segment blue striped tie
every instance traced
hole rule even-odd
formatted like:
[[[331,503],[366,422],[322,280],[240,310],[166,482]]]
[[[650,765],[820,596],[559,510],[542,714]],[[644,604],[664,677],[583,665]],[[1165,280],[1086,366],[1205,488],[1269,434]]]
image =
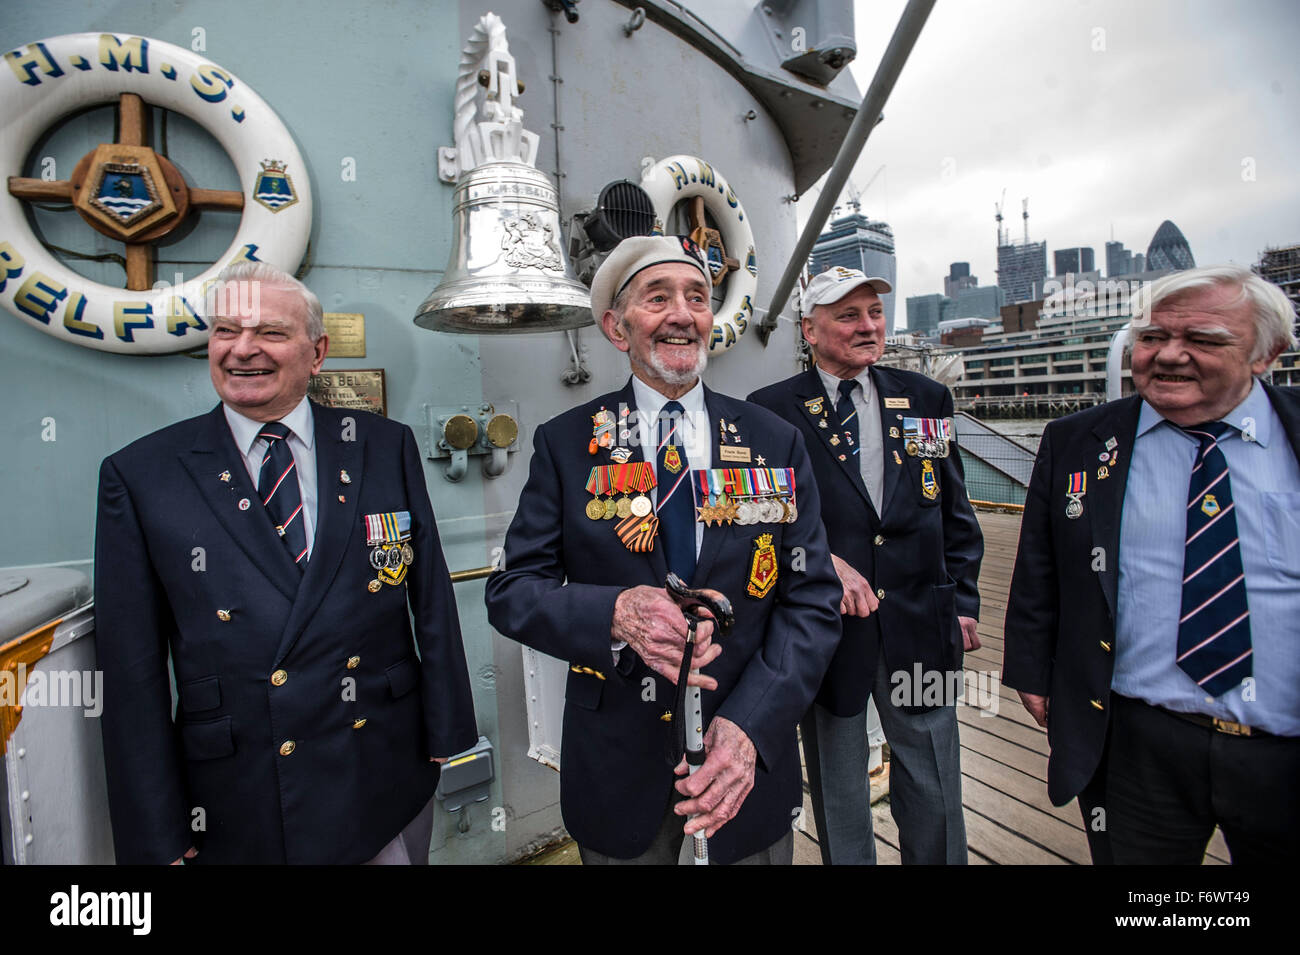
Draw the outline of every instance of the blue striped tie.
[[[836,417],[844,445],[838,449],[841,462],[857,484],[863,484],[862,480],[858,455],[860,450],[859,443],[859,423],[855,406],[852,399],[853,390],[859,385],[856,379],[840,380],[838,388],[839,398],[835,407]]]
[[[1248,601],[1227,461],[1218,443],[1234,429],[1222,421],[1182,429],[1200,444],[1189,482],[1185,560],[1177,651],[1177,665],[1213,698],[1234,688],[1253,672]]]
[[[301,571],[305,566],[307,550],[304,520],[302,512],[303,504],[293,455],[287,440],[291,430],[280,421],[262,425],[258,437],[267,441],[268,447],[262,462],[258,483],[258,493],[291,557]]]
[[[666,403],[661,411],[659,432],[661,436],[657,453],[657,503],[656,514],[659,519],[659,534],[664,544],[664,555],[667,567],[689,585],[696,565],[693,495],[689,478],[690,466],[685,452],[682,425],[683,406],[674,400]],[[670,446],[677,450],[676,472],[666,466],[667,450]]]

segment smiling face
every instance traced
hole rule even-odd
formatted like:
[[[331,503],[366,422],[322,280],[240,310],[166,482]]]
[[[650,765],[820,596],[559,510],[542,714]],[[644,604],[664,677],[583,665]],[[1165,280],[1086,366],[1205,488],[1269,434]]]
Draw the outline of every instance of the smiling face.
[[[885,343],[886,316],[880,297],[868,286],[862,285],[834,303],[815,306],[811,315],[803,317],[803,332],[820,366],[828,373],[843,379],[854,378],[883,355]]]
[[[710,288],[699,269],[683,263],[668,263],[647,268],[634,276],[626,291],[622,322],[612,308],[602,315],[602,327],[606,335],[617,348],[628,353],[633,372],[641,380],[669,398],[680,397],[692,388],[707,364],[707,348],[713,320],[710,304]]]
[[[1132,376],[1137,391],[1160,414],[1177,425],[1189,426],[1217,420],[1238,406],[1251,391],[1254,376],[1265,373],[1279,351],[1250,361],[1256,342],[1256,328],[1249,301],[1233,304],[1240,294],[1236,286],[1219,285],[1186,292],[1161,302],[1152,314],[1150,324],[1135,328],[1132,352]]]
[[[209,343],[209,368],[214,387],[224,403],[250,419],[263,422],[278,420],[293,410],[305,395],[310,377],[320,370],[328,348],[328,335],[312,342],[308,336],[306,306],[298,292],[262,282],[258,287],[258,295],[237,305],[234,300],[251,298],[247,296],[231,296],[226,310],[236,314],[215,317]]]

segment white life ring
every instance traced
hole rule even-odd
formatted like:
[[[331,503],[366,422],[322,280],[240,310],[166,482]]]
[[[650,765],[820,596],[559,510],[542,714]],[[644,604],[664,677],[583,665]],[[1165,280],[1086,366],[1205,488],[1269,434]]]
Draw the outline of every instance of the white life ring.
[[[690,155],[673,155],[643,170],[641,185],[651,199],[657,219],[655,229],[661,235],[676,203],[697,196],[702,197],[706,208],[714,218],[728,254],[740,262],[739,268],[729,274],[724,300],[716,310],[709,348],[710,356],[724,352],[736,343],[752,322],[757,281],[757,267],[753,234],[743,207],[724,177],[705,160]]]
[[[210,133],[232,159],[245,197],[241,221],[232,243],[213,266],[176,289],[159,281],[153,290],[136,292],[95,283],[67,268],[44,249],[29,227],[21,201],[7,192],[0,193],[0,302],[13,314],[56,338],[105,351],[132,354],[164,354],[204,347],[210,334],[202,316],[202,292],[224,266],[238,260],[256,258],[293,273],[303,259],[310,233],[313,203],[307,168],[291,135],[267,103],[235,76],[186,49],[150,38],[85,32],[44,39],[7,53],[0,71],[0,168],[5,176],[18,176],[35,141],[52,125],[73,112],[117,99],[121,93],[137,93],[148,103],[187,115]],[[266,171],[263,161],[274,164],[259,199],[257,185]],[[288,183],[278,183],[279,196],[265,192],[271,177]]]

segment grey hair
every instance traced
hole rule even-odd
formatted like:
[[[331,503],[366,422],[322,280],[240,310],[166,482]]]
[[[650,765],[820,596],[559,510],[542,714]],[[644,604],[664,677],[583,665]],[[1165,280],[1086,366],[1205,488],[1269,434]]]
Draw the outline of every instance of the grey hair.
[[[1129,346],[1133,343],[1135,330],[1150,324],[1150,318],[1162,304],[1192,291],[1220,286],[1239,288],[1239,295],[1223,307],[1234,308],[1249,301],[1256,332],[1255,348],[1249,358],[1252,363],[1288,347],[1295,348],[1297,343],[1295,332],[1296,310],[1282,289],[1242,266],[1228,265],[1196,268],[1176,272],[1143,286],[1131,298],[1132,319],[1129,334]]]
[[[210,320],[218,317],[221,303],[232,300],[222,294],[226,286],[244,282],[258,283],[290,290],[297,293],[302,300],[306,315],[306,330],[310,340],[316,343],[325,333],[322,306],[318,298],[306,285],[290,274],[268,263],[256,261],[242,261],[226,267],[218,275],[205,294],[205,316]]]

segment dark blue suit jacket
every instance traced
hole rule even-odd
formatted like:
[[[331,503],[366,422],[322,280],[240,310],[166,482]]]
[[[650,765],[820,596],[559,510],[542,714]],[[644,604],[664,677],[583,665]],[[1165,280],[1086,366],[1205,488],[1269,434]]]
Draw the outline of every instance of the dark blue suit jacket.
[[[603,406],[618,415],[621,403],[635,409],[631,382],[620,392],[610,393],[560,415],[536,430],[530,474],[506,539],[503,569],[489,577],[486,594],[490,623],[503,634],[572,664],[567,686],[562,746],[561,799],[565,825],[578,843],[609,856],[629,859],[647,850],[667,811],[675,779],[669,757],[670,725],[660,718],[672,707],[674,687],[625,647],[615,668],[610,637],[615,603],[621,591],[639,584],[663,588],[667,567],[659,544],[650,555],[629,552],[614,533],[615,520],[591,521],[583,511],[591,496],[585,489],[592,466],[611,463],[608,450],[589,455],[593,415]],[[719,658],[705,670],[719,682],[718,690],[703,692],[705,729],[716,714],[737,723],[753,740],[759,759],[754,786],[737,815],[710,839],[710,857],[723,865],[769,847],[787,832],[803,798],[795,726],[810,702],[839,639],[840,586],[831,565],[820,520],[817,492],[802,439],[792,428],[764,410],[705,389],[716,467],[734,466],[719,459],[717,419],[734,425],[757,465],[760,454],[770,467],[795,467],[799,516],[795,523],[706,527],[692,585],[719,590],[732,600],[737,620]],[[780,563],[774,589],[760,600],[745,591],[756,537],[771,533]],[[637,448],[632,460],[645,460]]]
[[[906,455],[902,432],[902,417],[944,418],[953,415],[952,394],[941,384],[920,374],[874,365],[870,371],[881,411],[884,470],[882,514],[871,502],[852,454],[843,462],[837,460],[844,446],[832,447],[833,419],[825,429],[806,402],[821,397],[823,410],[833,416],[834,401],[827,397],[815,368],[755,392],[748,398],[798,426],[807,443],[821,499],[821,510],[831,551],[859,571],[877,591],[885,591],[878,610],[869,617],[844,616],[843,638],[816,700],[837,716],[851,716],[865,709],[876,671],[878,653],[882,652],[889,672],[909,672],[919,663],[923,672],[960,670],[963,651],[958,616],[979,617],[978,571],[983,552],[982,534],[966,494],[960,457],[954,447],[947,458],[933,459],[939,493],[932,501],[921,491],[922,459]],[[898,429],[899,438],[890,438],[890,427]]]
[[[313,406],[318,483],[315,541],[305,575],[295,568],[253,486],[220,407],[152,434],[105,459],[100,474],[95,580],[98,663],[105,677],[104,749],[117,860],[122,863],[168,863],[194,845],[201,863],[359,863],[371,858],[414,817],[436,788],[439,770],[428,758],[462,752],[478,739],[455,603],[413,434],[407,426],[368,413]],[[409,510],[414,558],[404,583],[371,593],[366,584],[375,578],[363,527],[364,514]],[[168,670],[170,652],[180,706],[174,718]],[[288,674],[281,686],[270,681],[277,669]]]
[[[1120,565],[1121,516],[1140,411],[1140,398],[1135,394],[1051,422],[1044,431],[1028,492],[1005,621],[1003,682],[1011,688],[1050,698],[1048,792],[1052,803],[1062,806],[1086,787],[1100,764],[1108,729]],[[1096,473],[1099,453],[1113,437],[1119,454],[1107,480],[1088,480],[1083,514],[1074,520],[1065,516],[1067,477],[1078,470]],[[1263,386],[1295,452],[1300,459],[1300,389]],[[1132,489],[1136,492],[1170,493],[1168,488]],[[1096,548],[1101,548],[1105,560],[1098,565]]]

